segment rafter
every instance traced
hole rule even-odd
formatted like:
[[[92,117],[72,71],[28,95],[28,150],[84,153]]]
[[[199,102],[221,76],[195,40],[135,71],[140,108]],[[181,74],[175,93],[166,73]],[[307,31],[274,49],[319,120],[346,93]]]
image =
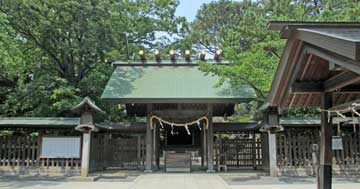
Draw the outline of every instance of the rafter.
[[[325,92],[329,92],[337,90],[342,88],[346,86],[354,83],[360,81],[360,75],[354,72],[350,71],[345,71],[329,79],[324,82],[324,88]]]
[[[321,93],[325,91],[329,91],[330,90],[326,90],[324,86],[324,83],[320,82],[296,82],[291,86],[290,90],[290,94],[317,94]],[[347,86],[340,88],[336,90],[333,90],[334,93],[360,93],[360,85],[347,85]]]

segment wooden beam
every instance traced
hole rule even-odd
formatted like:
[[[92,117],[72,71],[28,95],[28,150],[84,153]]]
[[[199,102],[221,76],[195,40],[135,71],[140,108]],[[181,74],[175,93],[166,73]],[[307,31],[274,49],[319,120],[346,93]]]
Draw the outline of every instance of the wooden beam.
[[[307,51],[310,53],[320,57],[341,66],[359,74],[360,74],[360,63],[359,61],[355,61],[351,59],[337,54],[327,50],[322,49],[318,47],[311,45],[307,45]]]
[[[313,56],[314,55],[310,54],[307,61],[306,62],[306,63],[303,69],[302,73],[300,77],[300,80],[303,80],[304,79],[309,67],[310,67],[311,61],[312,63]]]
[[[311,93],[309,94],[308,95],[304,105],[307,106],[309,106],[311,103],[312,98],[312,94]]]
[[[293,94],[318,94],[322,93],[325,89],[324,84],[321,82],[295,82],[290,88],[290,93]],[[360,95],[360,85],[347,85],[349,86],[345,86],[340,89],[332,92],[336,93],[359,93]],[[337,83],[340,84],[342,83]]]
[[[182,118],[189,119],[194,118],[196,119],[202,116],[206,115],[207,111],[205,110],[156,110],[158,111],[153,111],[153,114],[161,117],[165,119],[169,119],[173,118],[175,119]]]
[[[279,96],[281,96],[283,86],[285,85],[286,79],[282,79],[286,77],[286,75],[287,71],[291,68],[288,67],[291,67],[287,63],[291,57],[294,57],[295,52],[299,49],[301,48],[298,41],[297,42],[294,38],[290,38],[287,42],[283,53],[280,60],[274,79],[272,80],[271,89],[268,96],[268,101],[270,106],[277,106],[279,103]]]
[[[268,21],[267,28],[270,30],[281,30],[287,27],[304,28],[325,28],[329,27],[336,28],[356,28],[360,27],[360,24],[357,22],[321,22],[293,21],[270,21],[269,23]]]
[[[302,28],[298,28],[297,30],[296,28],[296,38],[305,42],[321,48],[323,49],[327,49],[327,50],[342,56],[348,58],[352,60],[359,60],[358,53],[356,49],[357,45],[355,40],[350,39],[346,40],[334,36],[328,35],[327,34],[320,31],[309,29]]]
[[[296,82],[291,86],[290,91],[290,93],[300,94],[311,93],[322,93],[323,91],[323,86],[322,82]]]
[[[290,101],[289,105],[288,105],[290,109],[292,107],[294,103],[296,98],[296,94],[293,94]]]
[[[324,88],[325,92],[329,92],[334,91],[338,89],[340,89],[346,86],[360,81],[360,75],[354,72],[350,71],[346,71],[341,73],[340,73],[329,79],[324,82]]]
[[[295,63],[293,63],[293,69],[289,70],[288,77],[285,79],[289,81],[288,82],[287,86],[283,86],[287,89],[285,89],[283,94],[280,99],[280,109],[282,109],[285,107],[286,103],[286,98],[290,92],[290,86],[294,83],[299,72],[302,64],[303,62],[307,61],[308,54],[306,50],[306,48],[303,48],[298,58],[299,59],[294,59]]]
[[[332,123],[332,119],[331,116],[329,120],[328,113],[329,112],[323,111],[321,113],[321,125],[320,148],[320,168],[318,178],[318,188],[321,189],[331,189],[332,175],[332,126],[331,128]],[[321,108],[326,110],[330,108],[332,105],[332,94],[330,93],[323,93],[321,96]]]

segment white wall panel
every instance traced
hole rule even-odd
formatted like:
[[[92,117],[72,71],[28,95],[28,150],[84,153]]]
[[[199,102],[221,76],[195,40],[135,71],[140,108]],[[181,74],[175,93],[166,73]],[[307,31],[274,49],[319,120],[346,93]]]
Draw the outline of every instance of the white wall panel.
[[[46,158],[80,158],[80,152],[81,144],[80,137],[42,137],[41,156],[41,157]]]

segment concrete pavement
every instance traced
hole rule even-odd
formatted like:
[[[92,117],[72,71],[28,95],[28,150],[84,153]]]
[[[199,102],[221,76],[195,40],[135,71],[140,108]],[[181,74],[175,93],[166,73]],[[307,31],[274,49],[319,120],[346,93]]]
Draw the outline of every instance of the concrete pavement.
[[[125,178],[115,177],[101,178],[94,182],[88,182],[71,180],[58,177],[29,177],[0,177],[0,189],[15,189],[78,189],[143,189],[203,189],[273,189],[290,189],[315,189],[316,187],[314,178],[308,177],[279,177],[257,176],[252,176],[248,177],[244,176],[215,174],[173,174],[155,173],[153,174],[143,174],[139,176],[130,176]],[[336,178],[333,183],[333,188],[338,189],[360,189],[360,179]]]

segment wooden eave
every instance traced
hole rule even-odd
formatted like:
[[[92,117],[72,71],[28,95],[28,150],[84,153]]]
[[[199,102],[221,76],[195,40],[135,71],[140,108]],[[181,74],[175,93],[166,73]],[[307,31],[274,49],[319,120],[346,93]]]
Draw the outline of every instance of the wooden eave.
[[[358,59],[359,55],[359,42],[342,39],[301,28],[297,28],[288,31],[292,31],[287,42],[274,78],[268,98],[269,106],[282,108],[290,106],[318,106],[321,92],[333,92],[334,95],[333,100],[335,106],[360,98],[360,63]],[[339,68],[332,70],[330,67],[330,63],[336,64]],[[340,24],[335,26],[340,29]],[[359,24],[355,25],[360,28]],[[350,25],[345,26],[350,28]]]
[[[275,30],[279,31],[288,29],[289,28],[326,28],[324,27],[330,28],[328,27],[337,28],[356,28],[360,27],[360,23],[358,22],[318,22],[290,21],[271,21],[267,24],[267,28],[270,30]]]

